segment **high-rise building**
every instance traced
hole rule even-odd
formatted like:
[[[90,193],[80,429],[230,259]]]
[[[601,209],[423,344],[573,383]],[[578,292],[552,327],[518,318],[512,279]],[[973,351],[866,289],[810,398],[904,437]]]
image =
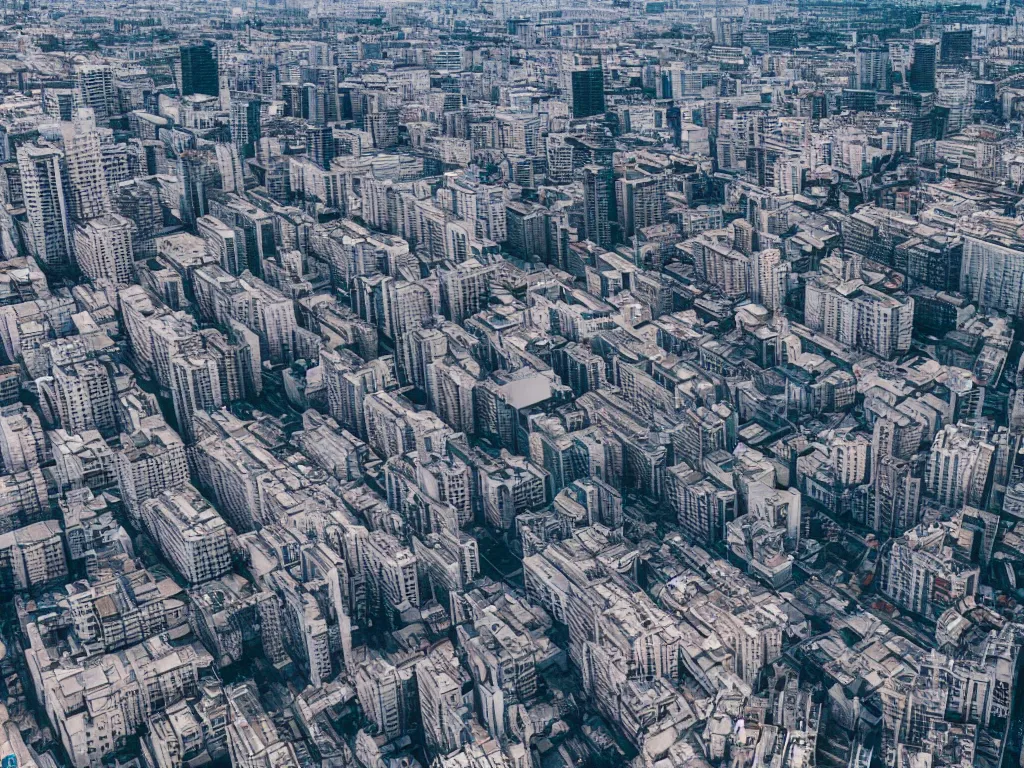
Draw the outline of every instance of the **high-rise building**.
[[[183,487],[188,481],[188,469],[184,445],[178,434],[159,416],[144,418],[139,429],[128,435],[123,436],[121,450],[115,453],[115,468],[122,499],[136,524],[141,522],[141,506],[143,502],[166,490]]]
[[[231,530],[213,507],[192,486],[186,485],[179,489],[167,490],[143,502],[141,516],[144,526],[152,539],[185,580],[191,584],[199,584],[222,575],[230,570],[232,562],[230,540]]]
[[[181,153],[178,158],[178,175],[181,188],[180,214],[183,222],[188,226],[195,226],[197,219],[209,213],[208,207],[209,193],[219,187],[215,153],[192,150],[188,150]]]
[[[705,477],[685,463],[681,463],[668,469],[666,475],[666,495],[680,525],[689,537],[704,544],[712,545],[724,539],[727,524],[737,515],[737,493],[713,479]]]
[[[29,250],[43,268],[52,271],[64,270],[72,266],[73,244],[70,228],[70,213],[62,167],[63,153],[54,148],[27,145],[19,148],[17,153],[19,170],[27,218],[27,237]]]
[[[872,527],[882,539],[901,535],[919,523],[921,508],[921,498],[922,482],[920,477],[913,477],[910,464],[892,456],[885,456],[878,463],[876,470],[874,493],[875,502]]]
[[[971,29],[964,30],[949,30],[942,33],[940,53],[940,61],[944,64],[963,64],[972,56],[973,33]]]
[[[120,284],[130,284],[134,277],[134,264],[132,244],[132,223],[127,219],[117,214],[107,214],[87,221],[76,226],[75,235],[75,255],[80,270],[91,280],[107,279]]]
[[[52,384],[57,411],[60,417],[61,426],[70,434],[79,434],[87,430],[97,430],[105,435],[115,434],[117,428],[114,407],[114,388],[108,368],[96,359],[85,359],[75,362],[54,364]]]
[[[583,169],[584,205],[584,235],[586,239],[604,247],[613,245],[611,224],[614,217],[613,211],[615,198],[613,173],[610,167],[595,165],[588,165]]]
[[[665,174],[652,174],[635,170],[630,170],[615,181],[616,207],[621,236],[624,240],[634,236],[636,230],[659,224],[663,221],[667,203],[667,193],[670,188],[669,177]]]
[[[484,308],[490,285],[496,271],[496,265],[491,264],[485,265],[474,259],[468,259],[440,273],[440,289],[442,310],[447,318],[458,324]]]
[[[388,740],[395,739],[406,733],[417,718],[410,693],[415,690],[415,667],[410,665],[398,668],[381,658],[377,657],[362,663],[354,673],[354,682],[360,706],[366,717],[375,725],[378,732]]]
[[[605,113],[604,73],[601,66],[593,66],[574,70],[571,74],[571,81],[572,113],[574,118],[582,118]]]
[[[231,275],[238,276],[246,267],[241,263],[242,249],[239,243],[236,231],[212,215],[205,215],[197,219],[196,226],[198,234],[206,243],[207,251],[217,259],[222,269]]]
[[[861,90],[881,91],[889,88],[890,64],[888,48],[877,46],[869,46],[856,49],[857,88]]]
[[[250,398],[258,397],[262,391],[262,375],[260,343],[257,335],[237,321],[231,321],[227,334],[211,329],[201,331],[207,352],[216,362],[219,374],[222,400],[227,404]]]
[[[325,169],[329,169],[335,154],[335,142],[332,128],[328,126],[310,126],[306,132],[307,154],[313,162]]]
[[[958,224],[957,229],[964,235],[960,277],[960,292],[982,309],[1001,311],[1017,317],[1024,315],[1024,240],[1016,219],[988,213],[974,215]]]
[[[100,216],[112,210],[104,168],[99,134],[91,127],[91,120],[79,120],[73,123],[62,123],[62,129],[67,183],[69,195],[69,209],[74,220],[83,221]]]
[[[192,416],[198,411],[204,410],[210,412],[220,408],[223,404],[217,363],[208,352],[194,355],[173,357],[171,361],[173,377],[172,400],[179,433],[189,442],[194,441],[195,435]]]
[[[113,71],[111,66],[103,64],[81,64],[76,69],[76,84],[81,105],[93,109],[97,120],[105,120],[115,115],[116,96]]]
[[[261,136],[261,122],[262,102],[258,99],[248,99],[238,100],[232,99],[230,114],[232,141],[238,152],[241,159],[253,158]]]
[[[908,79],[911,89],[916,92],[925,93],[935,92],[936,76],[936,68],[939,43],[935,40],[922,40],[914,42],[912,63],[908,71]]]
[[[383,531],[378,530],[371,532],[363,549],[364,562],[363,567],[375,583],[379,599],[393,608],[400,610],[410,607],[420,607],[420,595],[417,568],[417,558],[408,547],[402,545],[394,536]]]
[[[181,95],[204,94],[214,96],[219,96],[219,88],[218,65],[213,53],[213,46],[209,44],[182,46],[180,50],[181,64]]]
[[[947,603],[954,603],[962,597],[973,597],[978,587],[980,574],[978,566],[968,561],[946,544],[946,532],[943,527],[935,525],[928,527],[920,525],[893,541],[888,551],[881,555],[881,591],[901,609],[935,619],[933,612],[943,611]]]
[[[955,509],[961,509],[965,504],[982,508],[995,452],[994,446],[986,440],[979,439],[970,429],[953,424],[947,424],[935,437],[929,457],[925,475],[925,487],[928,494],[940,504]]]
[[[64,543],[64,537],[59,521],[49,520],[34,523],[0,535],[0,588],[9,594],[15,591],[28,590],[52,582],[66,579],[68,575]]]

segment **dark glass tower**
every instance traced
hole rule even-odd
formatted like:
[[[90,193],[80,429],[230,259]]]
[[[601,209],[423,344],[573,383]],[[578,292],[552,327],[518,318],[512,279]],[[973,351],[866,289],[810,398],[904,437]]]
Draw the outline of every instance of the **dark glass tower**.
[[[180,50],[182,79],[181,86],[182,95],[203,94],[214,96],[219,95],[219,83],[217,63],[213,56],[212,46],[207,44],[202,45],[182,46]]]
[[[970,58],[972,50],[972,30],[943,31],[941,42],[941,63],[946,64],[960,64],[965,62]]]
[[[603,71],[600,66],[577,70],[572,72],[572,109],[574,118],[581,118],[604,113],[605,109],[605,101]]]
[[[935,92],[937,51],[938,45],[935,40],[915,41],[912,65],[908,74],[909,85],[914,92],[926,93]]]

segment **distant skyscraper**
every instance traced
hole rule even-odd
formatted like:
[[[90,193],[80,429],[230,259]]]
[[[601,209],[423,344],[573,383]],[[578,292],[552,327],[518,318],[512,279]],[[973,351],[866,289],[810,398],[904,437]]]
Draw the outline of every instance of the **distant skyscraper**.
[[[330,127],[324,126],[308,128],[306,133],[307,153],[310,159],[323,169],[328,170],[335,155],[335,147],[333,131]]]
[[[573,71],[571,76],[572,88],[572,110],[574,118],[581,118],[604,113],[605,109],[605,102],[603,69],[598,66]]]
[[[611,222],[613,217],[612,210],[614,198],[614,181],[612,169],[604,166],[589,165],[584,168],[584,233],[586,239],[603,246],[612,245]]]
[[[54,148],[27,145],[17,149],[18,164],[27,216],[29,249],[43,267],[52,270],[65,269],[71,265],[73,248],[69,223],[70,215],[62,169],[62,153]]]
[[[231,130],[232,140],[241,158],[251,158],[255,156],[255,148],[261,136],[261,100],[233,100],[231,106]]]
[[[966,62],[971,57],[973,34],[971,29],[942,32],[940,61],[944,64],[958,64]]]
[[[937,54],[938,44],[936,40],[921,40],[914,43],[913,60],[908,75],[909,84],[913,91],[927,93],[935,91]]]
[[[194,226],[197,220],[208,212],[208,192],[217,187],[217,173],[215,156],[211,153],[189,150],[181,153],[178,159],[178,174],[182,191],[180,211],[182,221],[189,226]]]
[[[886,90],[888,86],[889,66],[890,66],[888,49],[883,47],[865,47],[857,49],[856,54],[857,80],[857,88],[863,90]]]
[[[213,56],[213,49],[211,45],[194,45],[190,46],[182,46],[180,50],[181,60],[181,95],[205,94],[213,96],[219,96],[218,65]]]

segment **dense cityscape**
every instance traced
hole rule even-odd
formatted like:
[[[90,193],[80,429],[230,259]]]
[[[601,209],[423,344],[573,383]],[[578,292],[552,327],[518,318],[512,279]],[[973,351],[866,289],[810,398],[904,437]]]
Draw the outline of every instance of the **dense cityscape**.
[[[828,0],[5,0],[0,6],[0,763],[20,768],[1023,768],[1024,492],[1024,1]]]

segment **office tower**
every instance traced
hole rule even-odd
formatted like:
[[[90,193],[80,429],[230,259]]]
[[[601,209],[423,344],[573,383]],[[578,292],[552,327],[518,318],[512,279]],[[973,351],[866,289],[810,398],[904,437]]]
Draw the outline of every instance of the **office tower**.
[[[306,129],[306,153],[312,161],[325,170],[330,169],[332,160],[335,156],[335,144],[332,127],[327,126],[312,126]]]
[[[856,52],[857,86],[860,90],[884,91],[888,89],[890,64],[888,48],[877,46],[858,48]]]
[[[132,223],[120,215],[111,213],[87,221],[75,227],[75,254],[79,269],[91,280],[108,279],[115,283],[130,284],[134,277],[134,262],[132,246]]]
[[[241,261],[242,254],[236,231],[212,215],[206,215],[197,219],[196,226],[198,234],[205,241],[208,253],[214,256],[224,271],[235,276],[240,275],[246,267]]]
[[[181,66],[181,95],[205,94],[212,96],[219,96],[219,87],[218,66],[214,56],[213,46],[209,44],[183,46],[180,48]]]
[[[192,486],[186,485],[180,488],[165,490],[158,495],[143,501],[141,518],[146,530],[168,560],[188,583],[195,585],[217,578],[230,570],[232,562],[230,540],[231,530],[213,507]]]
[[[115,94],[113,70],[109,65],[93,64],[83,64],[76,67],[76,85],[81,105],[93,109],[97,120],[106,120],[115,115]]]
[[[82,221],[103,215],[112,209],[104,169],[99,133],[90,129],[91,120],[81,120],[74,123],[63,123],[62,128],[69,208],[72,217],[78,221]]]
[[[257,146],[261,136],[261,122],[262,102],[257,99],[245,99],[239,100],[232,98],[230,114],[232,142],[238,151],[240,158],[246,159],[255,157]]]
[[[572,114],[574,118],[582,118],[605,113],[604,73],[601,65],[586,68],[573,70],[571,74],[571,82]]]
[[[301,72],[302,82],[315,84],[318,92],[322,94],[323,122],[330,124],[339,121],[341,117],[340,110],[340,101],[338,95],[338,70],[334,67],[319,66],[312,68],[303,68]]]
[[[446,317],[454,322],[459,323],[483,309],[485,305],[491,282],[498,267],[493,264],[484,265],[475,259],[468,259],[440,273],[441,304],[442,310]]]
[[[612,245],[612,234],[611,223],[613,218],[614,180],[612,168],[595,165],[588,165],[583,169],[584,205],[584,235],[586,239],[604,247]]]
[[[936,72],[936,107],[946,110],[946,125],[945,136],[959,132],[970,124],[974,106],[974,85],[971,73],[962,67],[943,67]],[[978,152],[973,142],[967,154]],[[944,145],[944,153],[948,145]]]
[[[300,116],[315,125],[321,125],[325,123],[326,105],[326,93],[314,83],[304,82],[299,86],[298,91],[300,102]]]
[[[215,359],[206,352],[193,355],[173,357],[171,361],[173,378],[172,399],[179,433],[190,444],[195,438],[193,415],[198,411],[212,412],[223,405],[219,373]]]
[[[63,154],[55,148],[26,145],[18,148],[17,157],[28,224],[27,229],[29,250],[43,268],[52,271],[64,270],[71,266],[73,250],[72,237],[69,227],[70,215],[62,169]]]
[[[927,93],[934,92],[936,79],[936,66],[938,54],[938,42],[934,40],[923,40],[914,42],[913,51],[913,59],[908,74],[909,85],[914,92]]]
[[[958,30],[944,31],[942,34],[940,52],[940,60],[942,64],[962,64],[967,62],[972,54],[973,31],[969,29],[964,30]]]

